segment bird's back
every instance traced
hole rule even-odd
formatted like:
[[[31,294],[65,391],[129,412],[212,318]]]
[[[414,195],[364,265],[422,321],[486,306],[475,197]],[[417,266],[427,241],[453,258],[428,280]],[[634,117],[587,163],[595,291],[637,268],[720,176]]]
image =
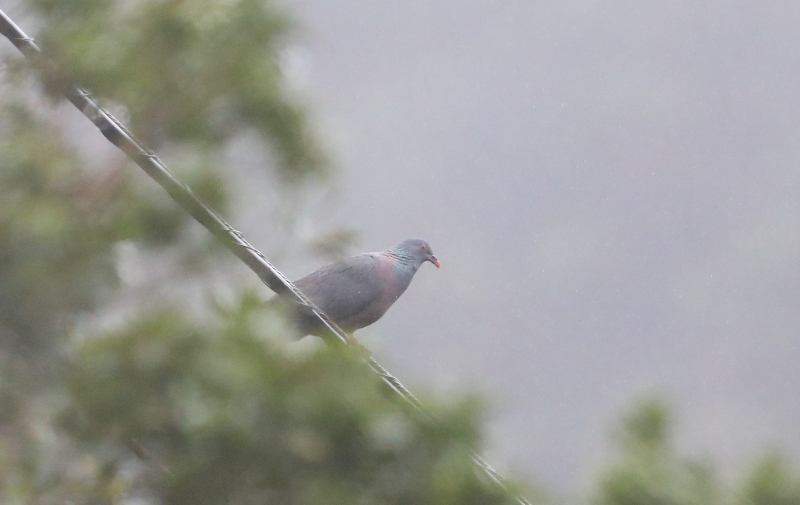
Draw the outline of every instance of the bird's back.
[[[381,290],[377,268],[379,260],[377,253],[366,253],[326,266],[297,281],[296,286],[345,330],[350,331],[361,327],[356,328],[365,311],[381,296]]]

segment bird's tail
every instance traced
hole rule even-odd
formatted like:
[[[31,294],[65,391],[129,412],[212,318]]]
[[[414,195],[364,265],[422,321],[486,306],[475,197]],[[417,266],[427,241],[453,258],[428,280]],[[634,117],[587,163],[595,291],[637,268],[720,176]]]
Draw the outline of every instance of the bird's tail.
[[[313,323],[317,319],[309,308],[297,302],[286,299],[280,296],[275,296],[264,303],[265,309],[285,321],[287,329],[295,340],[314,333],[309,323]]]

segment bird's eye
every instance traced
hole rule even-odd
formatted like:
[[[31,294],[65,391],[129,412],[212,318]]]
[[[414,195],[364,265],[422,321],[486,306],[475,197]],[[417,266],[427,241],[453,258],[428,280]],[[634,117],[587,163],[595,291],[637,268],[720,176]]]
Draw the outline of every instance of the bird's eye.
[[[423,252],[426,248],[424,244],[420,244],[419,248],[420,247],[421,250],[422,248]]]

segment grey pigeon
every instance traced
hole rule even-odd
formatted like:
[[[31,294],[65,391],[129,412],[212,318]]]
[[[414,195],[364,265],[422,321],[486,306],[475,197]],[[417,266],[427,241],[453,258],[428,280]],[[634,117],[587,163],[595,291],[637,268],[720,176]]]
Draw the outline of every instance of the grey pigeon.
[[[425,240],[418,239],[407,239],[387,251],[361,254],[325,266],[295,282],[297,287],[344,330],[349,333],[369,325],[379,320],[408,287],[419,267],[427,260],[440,269],[440,263]],[[276,297],[269,301],[268,305],[277,306],[284,311],[300,336],[311,335],[321,336],[326,328],[309,309],[290,299],[292,295],[285,295],[287,299]]]

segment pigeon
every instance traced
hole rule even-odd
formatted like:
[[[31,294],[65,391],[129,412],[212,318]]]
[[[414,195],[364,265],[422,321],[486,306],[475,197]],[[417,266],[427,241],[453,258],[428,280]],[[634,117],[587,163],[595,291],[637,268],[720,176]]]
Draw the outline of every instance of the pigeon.
[[[419,267],[426,261],[440,268],[440,263],[425,240],[413,238],[408,239],[385,251],[360,254],[325,266],[298,280],[294,283],[310,300],[327,314],[345,331],[349,333],[370,325],[379,320],[408,287]],[[310,309],[285,294],[286,298],[275,297],[267,302],[268,306],[276,307],[284,312],[299,337],[310,335],[322,337],[327,328]]]

